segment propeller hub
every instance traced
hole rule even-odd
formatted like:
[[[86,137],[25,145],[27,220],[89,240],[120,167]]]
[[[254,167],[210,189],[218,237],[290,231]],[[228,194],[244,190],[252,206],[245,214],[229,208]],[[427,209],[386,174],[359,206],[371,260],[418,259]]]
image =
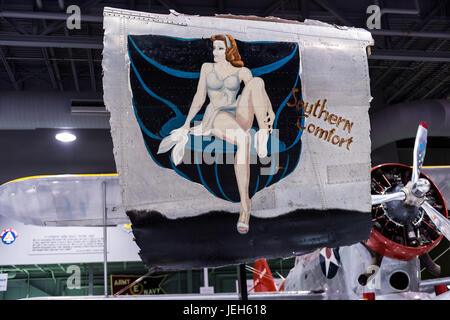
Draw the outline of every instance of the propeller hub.
[[[406,204],[406,201],[398,200],[393,200],[395,201],[390,201],[382,204],[383,209],[385,213],[389,220],[398,225],[403,226],[408,225],[406,224],[412,223],[420,217],[421,213],[417,207]],[[392,188],[392,192],[398,192],[404,189],[402,185],[397,185]]]
[[[414,183],[411,189],[412,193],[417,197],[421,198],[425,196],[425,194],[429,191],[431,186],[429,181],[427,179],[421,178],[415,183]]]
[[[405,193],[406,197],[404,201],[405,204],[410,206],[419,207],[422,205],[425,200],[425,195],[430,189],[430,184],[428,180],[421,178],[423,179],[419,179],[414,183],[411,181],[408,182],[405,187],[400,190]]]

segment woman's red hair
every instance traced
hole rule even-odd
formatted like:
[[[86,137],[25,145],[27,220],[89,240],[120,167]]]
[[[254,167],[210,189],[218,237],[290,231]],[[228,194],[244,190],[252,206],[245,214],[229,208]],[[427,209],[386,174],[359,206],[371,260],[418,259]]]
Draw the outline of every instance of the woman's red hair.
[[[238,50],[237,45],[234,39],[231,35],[225,34],[220,34],[216,35],[213,35],[211,38],[212,41],[220,40],[224,42],[226,47],[226,53],[225,51],[226,60],[236,67],[243,67],[244,65]],[[225,38],[228,38],[230,45],[228,49],[227,43],[227,39]]]

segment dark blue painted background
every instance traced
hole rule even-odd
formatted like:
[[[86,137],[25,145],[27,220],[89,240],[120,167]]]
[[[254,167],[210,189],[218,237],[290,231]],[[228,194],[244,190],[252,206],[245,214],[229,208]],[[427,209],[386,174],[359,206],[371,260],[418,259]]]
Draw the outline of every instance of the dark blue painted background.
[[[209,192],[222,199],[234,202],[240,202],[233,164],[212,164],[200,163],[174,165],[171,158],[171,152],[157,154],[159,143],[172,130],[181,126],[184,122],[196,91],[201,65],[206,62],[213,62],[211,39],[184,39],[161,36],[145,35],[143,36],[128,36],[128,46],[130,62],[130,80],[132,88],[134,112],[141,129],[148,152],[157,165],[176,171],[181,177],[203,185]],[[296,125],[299,114],[295,109],[287,107],[286,103],[291,97],[293,88],[301,89],[299,74],[299,56],[297,43],[275,42],[243,42],[235,40],[245,66],[251,70],[253,75],[262,78],[276,116],[274,126],[278,130],[281,149],[278,154],[279,162],[272,161],[268,164],[257,163],[251,165],[249,192],[250,198],[257,192],[289,175],[296,167],[300,161],[302,131]],[[210,141],[204,142],[203,147],[212,142],[223,144],[222,152],[235,152],[235,147],[213,137]],[[191,139],[186,148],[193,160],[202,158],[202,150],[195,150]],[[203,108],[193,121],[201,120],[208,101],[208,97]],[[262,167],[269,167],[272,174],[260,175]],[[253,129],[258,130],[255,119]]]

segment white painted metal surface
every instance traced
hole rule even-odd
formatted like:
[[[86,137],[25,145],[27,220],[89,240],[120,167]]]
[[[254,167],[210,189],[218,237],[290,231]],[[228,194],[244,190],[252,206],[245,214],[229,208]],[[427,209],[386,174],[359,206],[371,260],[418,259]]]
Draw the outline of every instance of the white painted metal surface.
[[[157,210],[169,218],[194,216],[213,210],[239,211],[239,205],[214,197],[201,185],[181,178],[172,170],[158,167],[148,154],[132,106],[132,94],[129,81],[129,61],[127,53],[127,36],[147,34],[186,38],[208,38],[213,35],[226,33],[241,41],[273,41],[298,42],[300,50],[303,101],[315,103],[319,99],[327,99],[327,111],[348,119],[354,123],[351,132],[340,132],[347,137],[353,136],[352,148],[341,148],[304,131],[302,138],[303,146],[300,164],[292,174],[281,181],[257,193],[252,199],[252,215],[262,217],[272,217],[301,208],[327,209],[334,208],[369,212],[371,208],[370,189],[370,145],[368,108],[371,99],[366,48],[374,43],[370,33],[362,29],[338,27],[316,21],[308,20],[303,23],[280,20],[276,22],[245,17],[208,17],[192,16],[174,13],[165,15],[110,8],[104,8],[104,25],[103,78],[105,106],[111,115],[110,121],[116,164],[119,174],[124,206],[128,210]],[[332,128],[321,119],[312,116],[306,119],[306,125]]]
[[[40,176],[14,180],[0,186],[0,215],[15,219],[26,224],[50,226],[103,226],[103,203],[102,185],[104,181],[106,188],[106,207],[108,219],[106,224],[113,225],[130,223],[123,208],[117,174],[109,175],[68,175]]]

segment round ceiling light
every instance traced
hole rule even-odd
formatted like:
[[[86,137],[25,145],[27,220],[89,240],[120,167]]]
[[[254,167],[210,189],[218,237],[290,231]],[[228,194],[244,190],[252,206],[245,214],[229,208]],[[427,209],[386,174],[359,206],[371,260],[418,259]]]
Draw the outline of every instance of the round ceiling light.
[[[76,140],[76,136],[74,134],[67,132],[64,132],[56,134],[55,138],[59,141],[66,143],[72,142]]]

